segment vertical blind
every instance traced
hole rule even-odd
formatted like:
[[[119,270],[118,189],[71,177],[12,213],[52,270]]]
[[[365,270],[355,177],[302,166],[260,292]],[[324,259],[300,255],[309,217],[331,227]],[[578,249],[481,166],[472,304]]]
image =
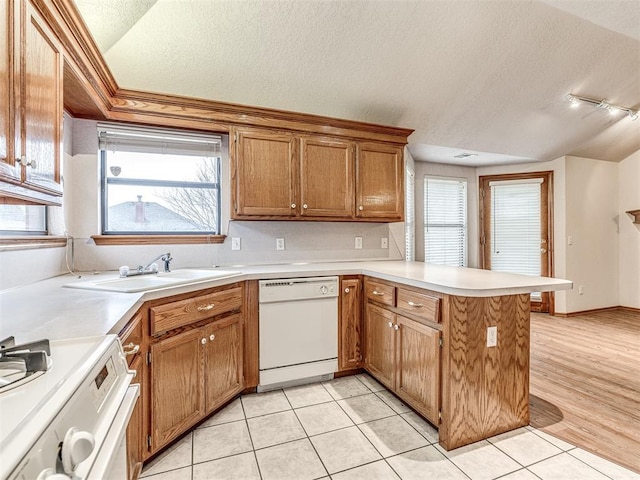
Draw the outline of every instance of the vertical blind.
[[[425,229],[424,233],[425,241],[425,262],[457,266],[466,266],[467,222],[467,182],[462,179],[447,179],[425,176],[425,217],[424,221]]]
[[[405,213],[405,259],[412,262],[415,258],[415,176],[414,172],[407,168],[406,173],[406,179],[405,183],[406,187],[406,197],[405,202],[406,206]]]
[[[540,275],[541,269],[540,243],[541,237],[541,187],[542,179],[528,179],[526,180],[500,181],[490,182],[491,196],[491,269],[497,271],[536,275]]]

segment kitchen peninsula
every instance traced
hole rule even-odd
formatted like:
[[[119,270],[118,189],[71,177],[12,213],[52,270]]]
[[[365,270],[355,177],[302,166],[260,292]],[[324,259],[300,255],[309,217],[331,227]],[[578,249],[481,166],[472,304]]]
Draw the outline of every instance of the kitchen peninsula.
[[[150,310],[165,302],[177,303],[233,288],[241,293],[242,305],[233,309],[234,316],[241,312],[244,336],[243,392],[257,386],[258,308],[256,297],[258,280],[285,278],[338,275],[341,281],[339,344],[339,358],[349,350],[354,352],[354,363],[339,367],[343,375],[365,369],[412,407],[439,428],[441,445],[448,450],[529,424],[529,296],[530,292],[571,289],[572,283],[566,280],[501,273],[483,270],[398,261],[377,261],[283,265],[264,265],[229,268],[237,274],[229,277],[134,293],[120,293],[62,287],[70,283],[118,277],[114,272],[78,276],[64,275],[0,293],[0,336],[14,335],[21,342],[45,337],[53,339],[125,332],[131,319],[142,318],[144,336],[140,350],[149,349]],[[163,448],[166,444],[157,444],[150,454]],[[148,381],[148,371],[142,381]]]

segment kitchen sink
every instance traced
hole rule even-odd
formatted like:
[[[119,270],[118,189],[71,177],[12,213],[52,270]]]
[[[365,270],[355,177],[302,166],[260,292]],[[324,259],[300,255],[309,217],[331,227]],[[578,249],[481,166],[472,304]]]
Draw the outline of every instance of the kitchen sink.
[[[190,284],[242,275],[240,272],[221,270],[207,270],[185,269],[164,273],[150,274],[120,278],[113,278],[106,280],[70,283],[64,285],[65,287],[94,290],[98,290],[128,293],[139,292],[163,288]]]

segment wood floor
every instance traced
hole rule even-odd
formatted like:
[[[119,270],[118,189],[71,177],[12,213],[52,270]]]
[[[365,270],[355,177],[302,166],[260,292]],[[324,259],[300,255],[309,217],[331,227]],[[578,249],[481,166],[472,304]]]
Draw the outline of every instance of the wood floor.
[[[640,473],[640,312],[618,309],[564,318],[532,313],[531,318],[531,385],[530,389],[531,425],[555,436]]]

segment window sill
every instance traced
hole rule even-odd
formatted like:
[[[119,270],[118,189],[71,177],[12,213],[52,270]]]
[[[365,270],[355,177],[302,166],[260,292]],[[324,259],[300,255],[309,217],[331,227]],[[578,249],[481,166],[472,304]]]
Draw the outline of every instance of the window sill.
[[[67,237],[61,236],[0,236],[0,251],[24,250],[31,249],[52,248],[65,247],[68,241]]]
[[[95,235],[91,237],[96,245],[148,245],[171,244],[219,244],[223,243],[226,237],[225,235]]]

